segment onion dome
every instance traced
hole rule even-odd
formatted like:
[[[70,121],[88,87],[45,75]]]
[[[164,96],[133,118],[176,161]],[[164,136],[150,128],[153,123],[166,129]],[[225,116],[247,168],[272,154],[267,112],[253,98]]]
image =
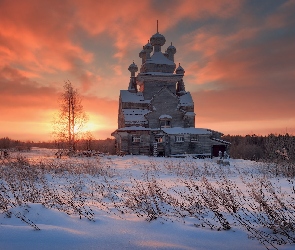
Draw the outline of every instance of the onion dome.
[[[143,47],[144,51],[148,52],[146,53],[151,53],[153,51],[153,47],[151,43],[148,41],[148,43]]]
[[[164,45],[166,41],[165,37],[161,34],[157,32],[157,33],[153,35],[150,39],[151,45],[153,46],[157,45],[162,46]]]
[[[174,54],[176,53],[176,48],[172,45],[172,41],[171,44],[167,49],[168,54],[171,54],[169,53]]]
[[[134,62],[133,60],[133,62],[128,68],[128,69],[131,73],[130,81],[129,84],[128,91],[136,93],[137,91],[136,85],[135,72],[139,71],[137,66]]]
[[[140,59],[141,58],[144,58],[146,54],[145,50],[144,49],[144,45],[143,48],[139,54]]]
[[[146,53],[146,60],[150,59],[150,54],[153,50],[153,46],[151,45],[149,41],[148,42],[143,48],[143,49]]]
[[[161,34],[157,32],[157,33],[153,35],[150,39],[150,42],[153,47],[154,45],[154,52],[160,52],[161,50],[161,46],[163,46],[164,45],[166,41],[165,37]]]
[[[171,44],[167,49],[168,57],[167,58],[172,61],[174,62],[174,55],[176,52],[176,48],[172,45],[172,41]]]
[[[184,75],[185,71],[180,65],[180,62],[179,65],[177,69],[176,70],[176,74],[179,74]]]
[[[139,56],[142,60],[142,64],[144,64],[146,60],[146,51],[144,49],[144,45],[143,48],[139,54]]]
[[[139,71],[138,70],[138,69],[137,65],[133,62],[128,68],[128,69],[131,73],[132,76],[135,76],[135,72]]]

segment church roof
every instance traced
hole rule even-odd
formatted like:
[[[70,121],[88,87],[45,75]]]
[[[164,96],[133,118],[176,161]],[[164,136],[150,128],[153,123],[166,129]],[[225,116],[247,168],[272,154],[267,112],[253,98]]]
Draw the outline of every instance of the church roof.
[[[171,119],[173,118],[169,115],[164,114],[160,116],[159,119]]]
[[[175,63],[174,62],[170,60],[166,57],[164,55],[162,52],[153,52],[155,53],[151,56],[152,57],[145,62],[147,63],[160,64],[173,65],[174,67]]]
[[[211,134],[211,132],[209,130],[201,128],[196,128],[192,127],[186,128],[178,127],[174,127],[172,128],[162,128],[162,130],[166,133],[171,135],[176,134],[204,134]]]
[[[140,73],[141,76],[146,75],[155,75],[156,77],[156,75],[160,76],[164,76],[169,77],[174,76],[176,75],[172,73],[158,72],[143,72],[145,73]]]
[[[148,109],[122,109],[122,112],[124,116],[125,123],[129,124],[140,123],[138,124],[147,123],[147,121],[145,117],[146,114],[150,112]]]
[[[187,92],[183,95],[179,96],[180,104],[179,102],[180,106],[193,106],[194,104],[192,97],[190,93],[191,92]]]
[[[186,112],[185,115],[188,116],[194,116],[197,115],[193,112]]]
[[[129,90],[120,90],[120,95],[122,102],[140,103],[147,103],[151,102],[149,100],[145,100],[142,92],[133,93],[128,91]]]
[[[182,74],[182,76],[185,72],[183,68],[180,64],[179,62],[179,65],[177,69],[175,70],[176,74]]]
[[[118,131],[118,132],[123,131],[150,131],[151,129],[152,128],[147,128],[140,126],[129,126],[131,127],[126,127],[118,129],[117,130],[112,133],[114,133]]]

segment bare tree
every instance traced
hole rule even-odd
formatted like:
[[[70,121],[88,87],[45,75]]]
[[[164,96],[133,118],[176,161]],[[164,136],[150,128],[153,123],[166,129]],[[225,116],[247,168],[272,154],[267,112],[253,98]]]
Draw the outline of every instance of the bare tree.
[[[76,147],[77,141],[83,137],[83,129],[88,120],[87,116],[83,109],[81,102],[81,98],[77,90],[78,89],[74,89],[70,81],[66,81],[64,84],[64,90],[60,97],[59,101],[60,107],[59,111],[54,120],[53,133],[54,137],[58,140],[60,144],[66,146],[71,151],[75,151]]]

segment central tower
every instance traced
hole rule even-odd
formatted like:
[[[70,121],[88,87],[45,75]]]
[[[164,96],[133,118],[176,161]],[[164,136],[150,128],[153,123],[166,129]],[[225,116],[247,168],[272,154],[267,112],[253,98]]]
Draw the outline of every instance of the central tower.
[[[186,91],[183,79],[185,71],[180,65],[177,68],[173,58],[176,53],[176,49],[171,43],[163,54],[162,49],[166,42],[166,38],[158,32],[158,21],[157,24],[157,31],[143,47],[139,54],[142,63],[139,68],[134,62],[128,68],[131,74],[128,90],[121,90],[119,100],[118,125],[118,129],[112,133],[116,140],[116,145],[118,154],[131,154],[160,155],[171,156],[169,155],[190,154],[211,156],[212,149],[212,145],[220,143],[211,139],[213,134],[212,130],[195,128],[195,122],[194,103],[191,94]],[[135,75],[140,67],[139,74]],[[220,134],[214,132],[215,136]]]
[[[153,35],[145,46],[143,46],[143,50],[139,53],[140,58],[142,58],[142,64],[140,68],[140,72],[137,76],[137,83],[140,87],[140,91],[142,91],[145,99],[150,99],[164,86],[168,88],[172,93],[176,94],[176,86],[177,82],[181,80],[184,74],[174,74],[176,66],[174,62],[174,55],[176,52],[176,48],[171,44],[167,49],[165,53],[162,53],[161,49],[167,41],[164,36],[158,32],[158,20],[157,23],[157,32]],[[150,55],[153,51],[153,53],[150,57]]]

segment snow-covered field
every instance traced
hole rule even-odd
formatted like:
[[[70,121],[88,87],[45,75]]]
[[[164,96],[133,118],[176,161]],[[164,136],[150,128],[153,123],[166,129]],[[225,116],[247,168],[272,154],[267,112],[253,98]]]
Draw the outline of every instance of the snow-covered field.
[[[10,159],[0,160],[0,249],[240,249],[295,249],[295,192],[293,179],[275,175],[272,166],[249,161],[230,159],[230,166],[222,166],[216,163],[218,159],[166,158],[158,158],[142,156],[110,156],[85,158],[79,157],[54,159],[54,151],[34,148],[31,152],[11,155]]]

